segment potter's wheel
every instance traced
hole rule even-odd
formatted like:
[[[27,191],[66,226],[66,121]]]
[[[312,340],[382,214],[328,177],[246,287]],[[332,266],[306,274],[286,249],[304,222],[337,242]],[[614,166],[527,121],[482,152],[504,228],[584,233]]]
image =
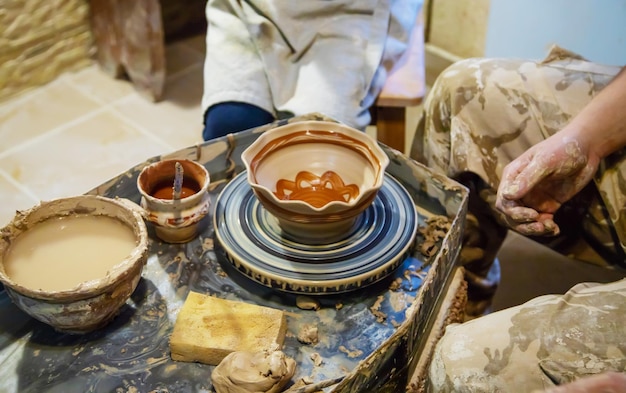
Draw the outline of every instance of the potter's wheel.
[[[238,175],[225,186],[215,203],[214,224],[216,236],[228,259],[240,272],[259,283],[272,288],[293,293],[320,294],[340,293],[361,288],[379,281],[388,275],[402,262],[414,239],[417,228],[417,216],[413,200],[404,187],[390,175],[386,174],[383,185],[372,204],[360,215],[345,237],[333,243],[309,245],[302,241],[290,238],[281,229],[276,218],[264,209],[255,196],[246,179],[246,171]]]

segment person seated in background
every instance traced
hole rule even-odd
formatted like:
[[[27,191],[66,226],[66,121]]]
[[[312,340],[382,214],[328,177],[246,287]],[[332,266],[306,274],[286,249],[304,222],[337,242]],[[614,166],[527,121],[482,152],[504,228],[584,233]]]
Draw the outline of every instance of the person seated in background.
[[[207,29],[202,106],[204,115],[203,140],[208,140],[269,123],[275,120],[313,112],[319,112],[345,124],[363,130],[370,122],[369,110],[383,87],[387,74],[406,49],[410,33],[422,4],[422,0],[393,0],[389,2],[365,0],[315,0],[304,2],[294,2],[290,0],[209,0],[206,7]]]
[[[479,317],[460,324],[450,325],[436,347],[429,374],[432,391],[496,392],[528,392],[560,385],[554,392],[626,392],[626,279],[607,284],[580,283],[563,295],[546,295],[514,307],[485,315],[499,280],[499,269],[495,257],[509,228],[537,240],[548,237],[551,241],[544,243],[558,251],[564,250],[569,239],[579,240],[580,232],[608,265],[625,266],[626,245],[626,68],[595,64],[560,48],[554,48],[543,62],[508,59],[468,59],[452,65],[439,76],[425,102],[424,114],[419,123],[411,154],[416,160],[470,187],[469,211],[461,257],[468,283],[468,319]]]

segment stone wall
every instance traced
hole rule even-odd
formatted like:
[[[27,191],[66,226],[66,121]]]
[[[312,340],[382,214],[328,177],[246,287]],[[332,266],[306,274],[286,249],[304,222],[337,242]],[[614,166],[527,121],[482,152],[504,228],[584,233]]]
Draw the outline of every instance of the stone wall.
[[[470,1],[450,0],[424,0],[426,20],[425,39],[425,60],[426,82],[428,86],[432,86],[439,74],[453,63],[466,58],[484,56],[491,0],[474,0]]]
[[[88,0],[0,0],[0,102],[26,90],[50,82],[63,72],[79,69],[91,63],[94,49],[90,24]]]
[[[430,0],[431,5],[428,41],[435,46],[462,58],[480,57],[484,55],[490,5],[490,0],[475,0],[469,1],[447,0]]]

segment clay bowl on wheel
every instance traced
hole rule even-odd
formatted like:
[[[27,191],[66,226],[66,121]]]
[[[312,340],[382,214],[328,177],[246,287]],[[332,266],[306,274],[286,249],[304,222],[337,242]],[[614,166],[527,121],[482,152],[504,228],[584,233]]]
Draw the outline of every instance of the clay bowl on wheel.
[[[100,328],[112,320],[137,286],[148,255],[148,235],[142,216],[130,201],[84,195],[43,202],[29,210],[18,212],[12,221],[0,231],[0,280],[4,285],[9,296],[16,306],[34,318],[47,324],[60,331],[71,333],[84,333]]]
[[[385,170],[389,163],[388,157],[375,140],[363,132],[339,123],[319,121],[305,121],[291,123],[266,131],[241,154],[247,170],[247,180],[259,201],[266,210],[277,218],[281,229],[286,235],[309,244],[336,241],[347,233],[359,215],[372,203],[383,183]]]

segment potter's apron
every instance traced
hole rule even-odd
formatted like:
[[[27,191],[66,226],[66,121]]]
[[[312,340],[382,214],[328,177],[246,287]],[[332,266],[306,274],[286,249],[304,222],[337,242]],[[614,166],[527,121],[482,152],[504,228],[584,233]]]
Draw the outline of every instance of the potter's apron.
[[[204,69],[204,93],[202,105],[204,111],[214,104],[226,101],[246,102],[258,106],[279,117],[319,112],[357,128],[364,129],[370,122],[368,109],[382,88],[387,72],[404,51],[422,0],[210,0],[207,4],[207,52]]]

